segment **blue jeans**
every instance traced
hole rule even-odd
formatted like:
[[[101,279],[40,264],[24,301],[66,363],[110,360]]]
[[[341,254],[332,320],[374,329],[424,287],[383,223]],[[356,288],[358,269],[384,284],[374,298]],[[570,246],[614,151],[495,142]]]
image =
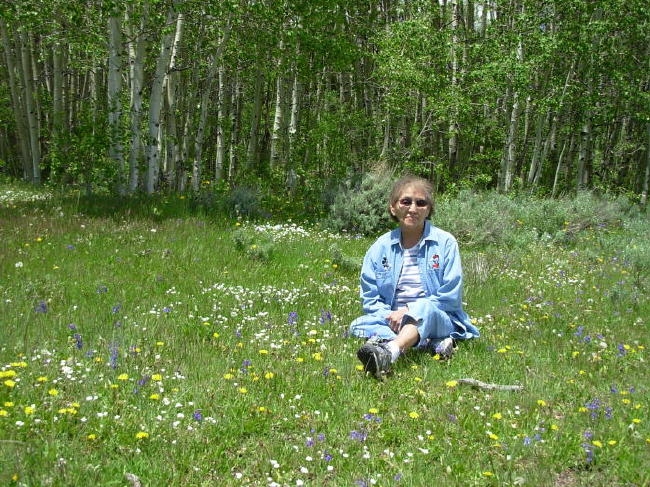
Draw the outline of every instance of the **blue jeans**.
[[[430,340],[436,340],[449,337],[456,329],[448,314],[443,311],[436,309],[427,319],[421,320],[416,324],[420,338],[417,347],[426,347]],[[388,324],[386,317],[378,315],[363,315],[352,322],[349,329],[350,335],[361,338],[369,338],[376,335],[385,340],[392,340],[397,336],[391,329]]]

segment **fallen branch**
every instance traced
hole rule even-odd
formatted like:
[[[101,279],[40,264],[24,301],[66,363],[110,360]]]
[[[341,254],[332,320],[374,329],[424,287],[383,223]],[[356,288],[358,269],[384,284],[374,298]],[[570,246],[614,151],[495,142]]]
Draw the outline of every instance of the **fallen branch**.
[[[457,383],[461,384],[465,384],[475,388],[486,390],[495,390],[512,391],[516,391],[523,390],[524,387],[520,385],[503,385],[499,384],[487,383],[474,379],[470,378],[457,379]]]

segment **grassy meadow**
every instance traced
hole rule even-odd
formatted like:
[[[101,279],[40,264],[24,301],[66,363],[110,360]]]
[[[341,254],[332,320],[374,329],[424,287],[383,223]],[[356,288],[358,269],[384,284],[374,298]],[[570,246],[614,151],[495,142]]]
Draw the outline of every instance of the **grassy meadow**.
[[[465,270],[466,308],[482,332],[482,338],[462,344],[450,362],[416,351],[402,358],[385,382],[365,377],[355,356],[360,341],[345,336],[349,322],[359,314],[358,263],[373,239],[333,233],[318,225],[293,222],[254,223],[187,213],[168,214],[154,206],[135,211],[118,206],[102,208],[0,185],[0,485],[41,486],[309,486],[650,486],[650,398],[648,368],[650,340],[650,249],[647,216],[622,217],[617,225],[572,225],[569,221],[522,243],[474,244],[468,224],[473,216],[454,201],[438,207],[442,227],[458,234]],[[525,218],[545,211],[531,202],[511,224],[519,236],[537,232]],[[468,377],[488,383],[524,386],[522,391],[479,390],[457,381]]]

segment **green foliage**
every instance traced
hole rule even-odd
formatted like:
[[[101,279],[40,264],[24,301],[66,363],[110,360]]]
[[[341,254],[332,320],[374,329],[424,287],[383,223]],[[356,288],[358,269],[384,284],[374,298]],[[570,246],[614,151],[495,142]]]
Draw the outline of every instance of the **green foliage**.
[[[375,235],[386,230],[390,216],[388,210],[388,200],[393,183],[393,179],[391,175],[382,171],[377,173],[370,173],[364,176],[358,185],[349,182],[341,188],[331,207],[329,216],[326,224],[335,231],[344,231],[350,234]]]

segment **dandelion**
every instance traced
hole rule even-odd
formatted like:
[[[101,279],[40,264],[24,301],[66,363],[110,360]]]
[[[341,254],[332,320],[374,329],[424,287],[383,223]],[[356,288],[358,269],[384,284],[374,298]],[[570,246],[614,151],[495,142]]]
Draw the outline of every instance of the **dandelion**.
[[[93,433],[89,434],[88,434],[86,438],[90,441],[94,441],[97,440],[97,435]]]
[[[15,381],[11,379],[8,379],[3,382],[3,383],[6,387],[10,388],[10,389],[15,387],[16,383]]]
[[[151,380],[155,382],[161,382],[162,380],[162,375],[160,374],[154,374],[151,376]]]
[[[149,397],[149,399],[153,400],[157,400],[156,401],[160,399],[160,394],[156,393],[152,393]]]
[[[540,399],[538,400],[537,401],[537,405],[541,407],[546,407],[547,405],[546,401]]]
[[[117,379],[121,381],[127,381],[129,378],[128,374],[124,373],[118,375]]]
[[[409,413],[409,417],[412,419],[418,419],[420,417],[419,413],[413,411]]]
[[[56,389],[53,388],[47,391],[49,395],[54,397],[58,395],[59,393],[60,392]]]
[[[274,374],[273,372],[266,372],[264,376],[264,378],[268,380],[273,379],[275,375]]]
[[[502,418],[502,414],[500,413],[496,413],[492,415],[492,418],[496,420],[501,420]]]
[[[603,446],[602,442],[598,440],[595,440],[591,442],[593,445],[599,448],[602,448]]]
[[[149,433],[144,431],[140,431],[135,434],[136,439],[141,440],[149,438]]]
[[[238,390],[238,392],[242,394],[246,394],[248,392],[247,388],[243,387],[239,387]]]
[[[24,414],[27,415],[33,415],[35,411],[35,406],[31,405],[33,406],[28,406],[24,407]]]
[[[445,383],[446,387],[451,388],[453,388],[457,386],[458,385],[458,381],[454,380],[450,380]]]

